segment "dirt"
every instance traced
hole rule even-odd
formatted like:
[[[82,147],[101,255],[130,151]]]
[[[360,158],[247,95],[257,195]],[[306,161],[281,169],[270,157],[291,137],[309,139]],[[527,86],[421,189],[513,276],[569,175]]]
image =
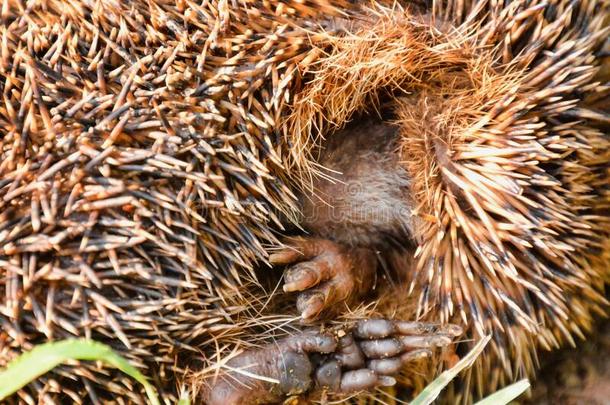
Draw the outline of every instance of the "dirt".
[[[541,357],[542,368],[538,375],[538,379],[534,381],[530,399],[518,401],[525,405],[559,405],[610,405],[610,320],[601,322],[596,334],[583,341],[576,341],[578,348],[560,350]]]

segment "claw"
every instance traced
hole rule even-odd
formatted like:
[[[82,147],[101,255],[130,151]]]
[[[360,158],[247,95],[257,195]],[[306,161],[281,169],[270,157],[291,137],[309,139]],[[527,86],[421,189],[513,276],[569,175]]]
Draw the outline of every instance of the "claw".
[[[296,266],[286,271],[284,278],[285,283],[282,289],[286,292],[291,292],[302,291],[315,286],[322,280],[322,273],[316,270],[312,264],[307,262]]]
[[[300,295],[297,300],[297,309],[301,314],[301,318],[306,321],[311,320],[317,316],[324,308],[325,304],[325,298],[323,294],[318,292],[313,292],[311,293],[305,293]]]
[[[387,387],[394,386],[396,383],[396,379],[392,377],[386,376],[378,376],[378,384],[381,386]]]
[[[433,356],[431,350],[427,349],[419,349],[421,350],[416,350],[405,353],[401,356],[401,362],[403,365],[409,362],[420,359],[429,357]]]

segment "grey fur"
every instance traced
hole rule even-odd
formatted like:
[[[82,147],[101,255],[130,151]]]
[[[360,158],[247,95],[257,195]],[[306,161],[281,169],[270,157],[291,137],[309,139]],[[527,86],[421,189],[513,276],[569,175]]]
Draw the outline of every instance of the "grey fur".
[[[329,174],[334,180],[319,178],[314,181],[314,195],[304,199],[302,207],[304,217],[302,223],[307,230],[319,236],[352,246],[381,246],[389,242],[408,240],[412,230],[410,187],[409,176],[399,163],[396,143],[399,129],[391,124],[367,120],[331,135],[319,159],[320,164],[329,170]]]

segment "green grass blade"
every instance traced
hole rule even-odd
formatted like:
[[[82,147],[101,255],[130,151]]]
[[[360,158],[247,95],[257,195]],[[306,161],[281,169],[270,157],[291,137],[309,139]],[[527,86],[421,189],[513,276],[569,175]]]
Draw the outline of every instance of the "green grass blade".
[[[23,354],[8,364],[7,368],[0,372],[0,400],[4,399],[35,379],[68,360],[81,360],[102,361],[118,369],[133,378],[144,386],[148,399],[152,405],[160,405],[154,389],[142,374],[125,359],[117,354],[109,347],[103,344],[88,340],[65,340],[58,342],[51,342],[37,346],[29,352]]]
[[[527,379],[523,379],[500,390],[478,402],[474,405],[502,405],[507,404],[511,401],[515,399],[526,391],[530,387],[530,383]]]
[[[448,385],[455,376],[464,369],[470,367],[491,339],[491,335],[488,335],[479,341],[467,355],[463,358],[453,367],[451,369],[444,372],[427,386],[410,404],[413,405],[427,405],[433,402],[444,388]]]
[[[178,405],[190,405],[190,399],[189,401],[188,397],[184,397],[180,398],[177,404]]]

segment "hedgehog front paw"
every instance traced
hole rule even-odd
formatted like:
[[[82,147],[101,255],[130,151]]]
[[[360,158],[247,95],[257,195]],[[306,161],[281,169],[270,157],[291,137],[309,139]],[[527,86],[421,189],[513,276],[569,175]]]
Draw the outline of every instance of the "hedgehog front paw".
[[[290,240],[291,248],[284,249],[270,256],[270,263],[281,265],[293,265],[285,271],[284,278],[285,283],[283,288],[285,292],[299,292],[297,299],[297,308],[305,322],[314,319],[324,310],[338,303],[345,301],[366,291],[372,283],[376,268],[376,259],[373,251],[365,248],[350,248],[326,239],[298,237]]]

